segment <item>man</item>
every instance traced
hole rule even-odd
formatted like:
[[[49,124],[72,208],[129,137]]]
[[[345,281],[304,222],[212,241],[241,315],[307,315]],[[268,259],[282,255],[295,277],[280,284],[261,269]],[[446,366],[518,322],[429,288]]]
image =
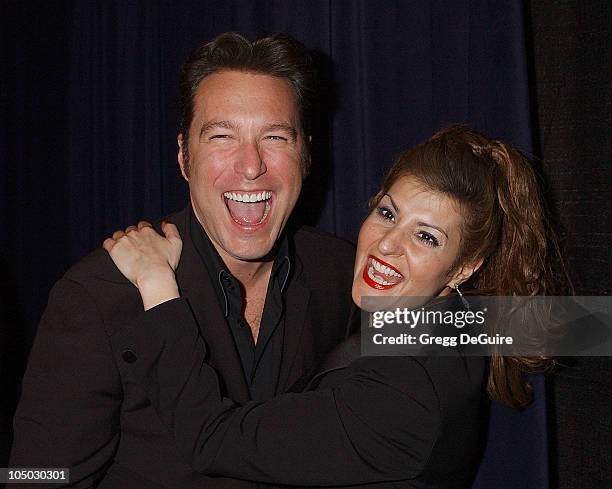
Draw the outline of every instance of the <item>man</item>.
[[[352,246],[314,230],[287,225],[309,165],[309,119],[312,103],[311,66],[305,48],[290,38],[279,36],[250,43],[237,34],[225,34],[194,50],[181,72],[182,122],[178,138],[180,171],[189,184],[190,204],[185,210],[166,219],[177,226],[184,247],[175,273],[181,299],[188,302],[211,353],[207,361],[217,370],[224,395],[241,402],[268,398],[287,389],[314,369],[318,361],[345,335],[351,314],[350,291],[354,256]],[[70,486],[109,488],[196,488],[251,487],[248,482],[199,476],[180,458],[172,436],[159,419],[144,391],[123,375],[126,366],[138,360],[133,351],[113,349],[112,336],[137,321],[151,320],[147,310],[156,304],[143,304],[136,286],[126,280],[103,250],[97,250],[70,269],[53,289],[35,341],[23,383],[23,394],[15,418],[15,437],[10,467],[70,467]],[[157,375],[173,378],[172,366],[166,366]],[[154,286],[141,277],[137,286]],[[172,317],[154,318],[172,324]]]

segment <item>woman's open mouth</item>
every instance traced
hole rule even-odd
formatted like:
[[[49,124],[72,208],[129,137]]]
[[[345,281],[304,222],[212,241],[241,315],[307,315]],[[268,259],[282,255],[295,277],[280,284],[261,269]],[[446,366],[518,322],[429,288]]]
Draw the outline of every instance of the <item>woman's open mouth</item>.
[[[363,279],[368,286],[378,290],[386,290],[391,288],[403,281],[404,277],[396,268],[376,257],[369,255],[363,270]]]
[[[223,195],[226,206],[233,221],[242,227],[249,228],[255,228],[264,224],[270,212],[272,200],[272,192],[268,190],[261,190],[253,192],[241,192],[237,191],[225,192]]]

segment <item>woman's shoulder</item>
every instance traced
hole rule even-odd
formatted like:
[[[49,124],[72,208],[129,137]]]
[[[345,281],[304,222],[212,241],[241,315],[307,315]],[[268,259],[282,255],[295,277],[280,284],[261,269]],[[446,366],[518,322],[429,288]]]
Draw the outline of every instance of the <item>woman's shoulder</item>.
[[[437,393],[452,386],[470,390],[482,388],[486,364],[482,357],[446,356],[363,356],[353,361],[347,370],[347,375],[371,376],[381,381],[397,384],[404,389],[412,390],[415,381],[419,379],[432,385]]]
[[[443,409],[449,407],[449,403],[454,407],[474,400],[483,394],[486,370],[486,363],[484,357],[446,356],[361,356],[359,335],[352,335],[336,347],[325,360],[310,386],[319,389],[339,387],[346,383],[359,384],[365,389],[373,389],[390,388],[410,396],[421,395],[427,397],[431,401],[436,398]]]

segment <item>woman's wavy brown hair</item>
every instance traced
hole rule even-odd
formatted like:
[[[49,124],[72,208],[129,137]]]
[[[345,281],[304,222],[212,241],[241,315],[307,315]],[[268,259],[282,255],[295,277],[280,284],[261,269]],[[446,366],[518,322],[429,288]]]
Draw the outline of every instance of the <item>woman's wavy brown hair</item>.
[[[464,126],[452,126],[438,132],[429,140],[400,155],[384,180],[381,188],[369,203],[374,208],[399,177],[414,176],[428,188],[452,198],[459,206],[464,217],[460,253],[452,271],[458,270],[462,264],[476,262],[480,257],[485,258],[483,264],[462,287],[465,292],[475,295],[514,296],[559,295],[571,293],[571,287],[561,255],[558,242],[547,218],[537,178],[529,162],[518,150],[507,144],[490,139]],[[524,376],[524,372],[545,371],[553,365],[553,359],[543,357],[506,357],[493,354],[489,359],[487,390],[492,399],[506,405],[519,408],[529,404],[533,396],[532,388]]]

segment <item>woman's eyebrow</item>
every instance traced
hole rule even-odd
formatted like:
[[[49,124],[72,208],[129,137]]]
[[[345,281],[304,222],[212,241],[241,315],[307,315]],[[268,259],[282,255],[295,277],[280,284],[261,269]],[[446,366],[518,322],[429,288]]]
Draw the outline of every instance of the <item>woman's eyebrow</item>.
[[[444,234],[448,240],[448,235],[444,229],[440,227],[423,221],[420,221],[416,223],[419,226],[423,226],[432,228],[437,230]]]
[[[448,239],[448,235],[446,231],[442,228],[440,227],[424,221],[420,221],[416,223],[418,224],[416,225],[421,226],[429,227],[435,229],[439,231],[446,236],[447,240]],[[389,193],[384,194],[390,199],[392,206],[397,214],[400,214],[400,211],[397,205],[394,201],[392,197]]]
[[[397,214],[401,213],[400,212],[398,207],[389,193],[385,193],[385,197],[386,196],[390,199],[392,206]]]

